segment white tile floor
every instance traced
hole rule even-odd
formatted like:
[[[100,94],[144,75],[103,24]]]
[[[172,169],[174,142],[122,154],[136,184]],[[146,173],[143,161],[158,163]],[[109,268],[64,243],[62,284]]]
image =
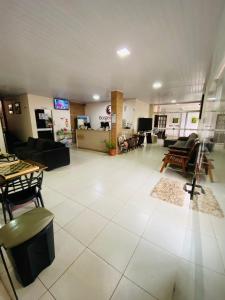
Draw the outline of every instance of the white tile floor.
[[[113,157],[104,154],[87,151],[79,151],[71,150],[71,165],[45,173],[44,180],[43,195],[46,206],[56,215],[54,222],[56,257],[52,265],[41,273],[36,281],[24,289],[16,282],[17,289],[20,299],[65,300],[151,300],[155,299],[164,300],[212,300],[225,300],[225,220],[191,211],[186,207],[181,208],[150,197],[151,189],[162,176],[172,176],[185,182],[184,178],[180,175],[168,170],[163,174],[159,173],[161,159],[165,149],[157,145],[150,145],[144,148],[136,150],[126,154]],[[206,183],[212,188],[221,206],[225,211],[225,187],[224,182]],[[215,164],[219,171],[218,178],[222,173],[221,165],[225,159],[224,152],[220,151],[213,154],[216,159]],[[7,281],[4,272],[0,272],[6,285]]]

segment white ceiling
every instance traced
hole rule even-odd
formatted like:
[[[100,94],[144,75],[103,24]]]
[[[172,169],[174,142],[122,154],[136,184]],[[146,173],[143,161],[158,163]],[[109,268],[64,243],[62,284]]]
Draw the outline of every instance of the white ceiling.
[[[123,90],[126,98],[138,98],[153,103],[164,103],[174,99],[178,101],[188,101],[199,100],[204,82],[210,63],[214,46],[214,40],[218,24],[224,4],[224,0],[63,0],[47,0],[43,1],[31,0],[0,0],[0,94],[14,94],[26,92],[40,95],[66,97],[78,100],[80,102],[91,102],[93,93],[99,93],[102,100],[107,100],[111,90],[116,89]],[[125,59],[120,59],[116,54],[116,50],[124,46],[130,49],[131,55]],[[152,91],[152,83],[156,80],[163,81],[163,88],[159,91]]]

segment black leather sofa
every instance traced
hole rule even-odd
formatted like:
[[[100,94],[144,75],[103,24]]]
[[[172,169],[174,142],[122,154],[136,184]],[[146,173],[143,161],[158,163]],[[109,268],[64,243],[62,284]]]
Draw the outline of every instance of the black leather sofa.
[[[43,164],[48,167],[47,170],[49,171],[59,167],[69,165],[70,163],[70,156],[69,149],[64,144],[45,139],[35,138],[29,137],[27,142],[22,144],[18,147],[14,148],[14,152],[19,159],[29,159]]]
[[[191,149],[194,144],[196,139],[198,139],[198,135],[195,133],[190,134],[188,137],[179,137],[175,143],[169,146],[170,149],[184,150],[188,150],[187,151],[190,149]]]

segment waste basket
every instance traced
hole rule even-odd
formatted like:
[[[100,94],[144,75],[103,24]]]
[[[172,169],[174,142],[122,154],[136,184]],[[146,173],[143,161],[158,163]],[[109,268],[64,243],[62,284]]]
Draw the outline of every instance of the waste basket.
[[[52,263],[55,257],[53,227],[53,220],[54,216],[51,212],[44,208],[38,207],[16,218],[0,228],[0,245],[4,247],[11,262],[14,268],[16,276],[20,283],[24,286],[26,286],[33,282],[40,272]]]

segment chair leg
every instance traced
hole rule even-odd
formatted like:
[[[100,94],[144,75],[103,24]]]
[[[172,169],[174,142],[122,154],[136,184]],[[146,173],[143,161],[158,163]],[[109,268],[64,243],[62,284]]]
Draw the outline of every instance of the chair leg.
[[[162,166],[160,170],[160,173],[162,173],[164,169],[165,168],[166,168],[169,162],[169,159],[166,155],[163,160],[163,162]]]
[[[10,220],[13,220],[13,216],[11,208],[9,204],[7,203],[6,202],[6,207]]]
[[[4,204],[2,201],[2,208],[5,225],[7,222],[6,213],[6,209]]]
[[[166,168],[168,163],[166,162],[168,161],[164,161],[162,166],[160,170],[160,173],[162,173],[164,169],[165,168]]]
[[[39,201],[37,197],[34,201],[35,207],[38,208],[39,206]]]
[[[10,275],[9,271],[7,267],[6,261],[5,261],[4,257],[1,246],[0,248],[0,255],[3,262],[4,267],[6,271],[8,278],[14,294],[16,300],[17,300],[19,299],[16,292],[15,288],[13,284],[13,282]]]
[[[41,204],[42,207],[44,207],[44,204],[43,199],[40,191],[39,193],[39,197]]]
[[[208,174],[211,182],[214,182],[212,171],[211,167],[209,167],[208,170]]]
[[[186,170],[185,161],[183,159],[182,164],[182,169],[184,174],[186,174]]]

